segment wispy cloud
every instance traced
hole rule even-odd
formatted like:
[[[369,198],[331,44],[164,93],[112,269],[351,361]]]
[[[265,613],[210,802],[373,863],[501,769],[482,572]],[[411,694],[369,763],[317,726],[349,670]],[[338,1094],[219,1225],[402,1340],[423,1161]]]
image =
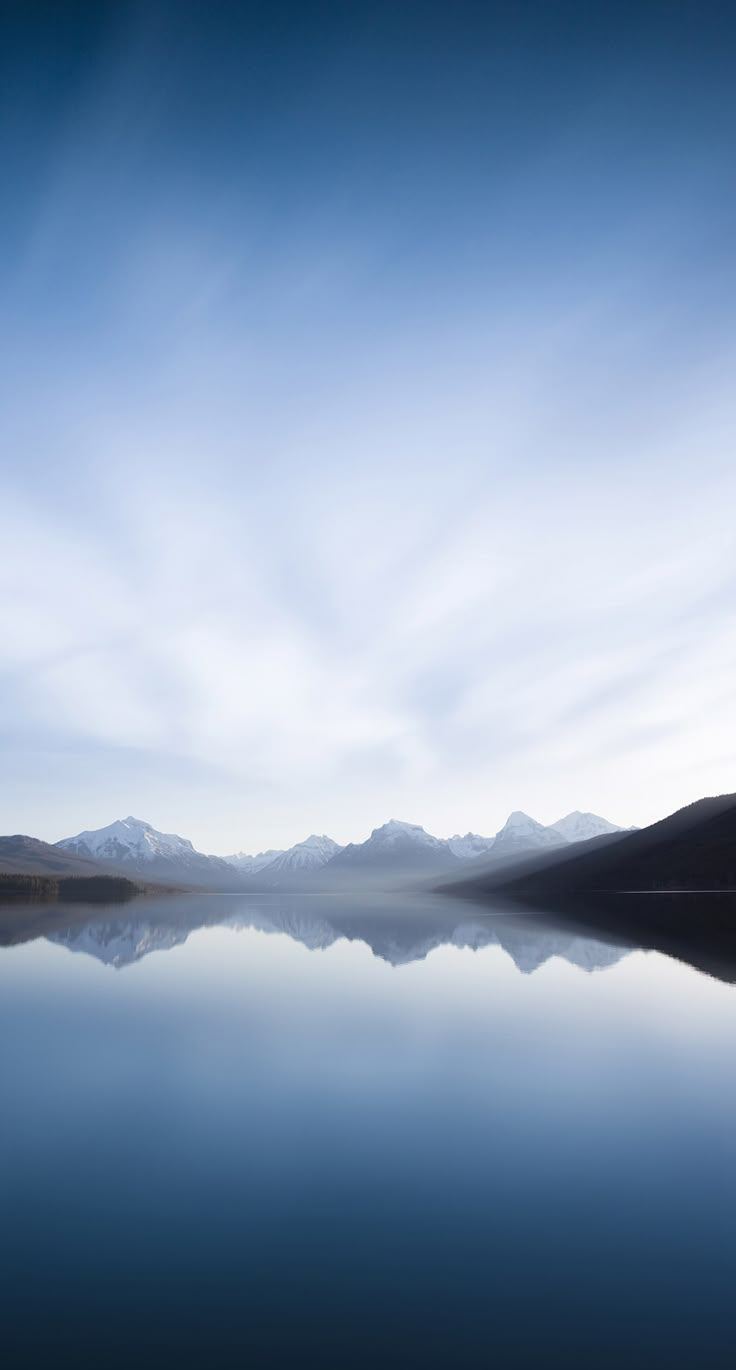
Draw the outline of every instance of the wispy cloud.
[[[136,102],[153,37],[145,23],[118,57],[112,43],[50,147],[44,176],[21,204],[1,321],[3,428],[0,689],[4,732],[13,733],[0,824],[51,837],[135,810],[216,850],[293,841],[315,826],[347,841],[394,812],[438,830],[493,829],[514,806],[551,820],[570,807],[592,807],[622,822],[646,821],[703,791],[732,788],[734,404],[731,382],[734,332],[717,296],[729,268],[716,243],[730,204],[719,183],[717,144],[699,171],[694,146],[678,167],[653,123],[646,136],[668,150],[656,187],[630,159],[599,184],[597,152],[623,139],[607,89],[590,101],[598,142],[579,112],[535,145],[521,134],[515,156],[442,168],[419,137],[415,166],[393,147],[389,123],[371,132],[371,162],[359,111],[352,129],[367,158],[352,174],[311,107],[323,143],[292,164],[284,123],[265,132],[233,90],[232,120],[202,126],[209,161],[195,148],[177,169],[176,62],[162,98]],[[685,183],[700,190],[672,215]],[[598,186],[607,213],[599,215],[587,197]]]

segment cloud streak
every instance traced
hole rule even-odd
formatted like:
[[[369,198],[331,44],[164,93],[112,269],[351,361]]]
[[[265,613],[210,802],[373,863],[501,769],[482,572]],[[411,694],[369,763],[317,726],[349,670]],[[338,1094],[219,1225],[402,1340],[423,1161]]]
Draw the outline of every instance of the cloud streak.
[[[19,201],[1,319],[3,423],[0,694],[7,744],[0,826],[53,838],[135,811],[213,851],[287,844],[315,828],[347,842],[394,813],[444,833],[470,827],[491,832],[515,806],[550,821],[570,807],[594,808],[621,822],[645,822],[704,791],[733,788],[733,445],[736,414],[730,379],[736,339],[721,300],[733,278],[718,238],[734,209],[717,138],[699,165],[699,134],[719,109],[716,80],[694,103],[691,144],[675,144],[652,114],[642,133],[647,156],[599,167],[600,151],[633,146],[608,86],[583,110],[560,114],[534,148],[528,128],[543,126],[540,107],[516,137],[509,89],[487,104],[447,67],[466,141],[457,165],[432,161],[438,134],[419,75],[415,93],[427,120],[406,119],[398,151],[390,121],[347,105],[339,158],[334,87],[310,83],[300,136],[305,162],[288,151],[295,110],[279,124],[266,95],[243,102],[231,69],[183,163],[177,160],[193,126],[174,121],[190,59],[174,55],[162,98],[136,104],[159,39],[136,25],[82,81],[83,98],[56,145],[49,125],[46,181]],[[491,165],[479,153],[500,110],[506,122]],[[648,186],[645,163],[657,150],[660,179]],[[563,51],[547,78],[565,84]],[[391,87],[388,105],[402,106],[408,94]],[[349,148],[363,155],[346,176]],[[424,74],[444,67],[433,51]],[[384,69],[374,50],[365,71]]]

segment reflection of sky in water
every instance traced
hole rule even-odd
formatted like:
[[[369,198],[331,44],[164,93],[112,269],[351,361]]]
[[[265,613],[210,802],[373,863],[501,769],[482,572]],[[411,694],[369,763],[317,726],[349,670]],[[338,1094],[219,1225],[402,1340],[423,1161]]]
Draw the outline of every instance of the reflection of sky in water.
[[[397,1354],[404,1338],[429,1363],[471,1362],[489,1333],[507,1365],[550,1347],[588,1364],[612,1364],[653,1336],[669,1364],[728,1362],[725,1323],[736,1244],[730,1222],[736,1188],[731,1159],[736,991],[658,954],[635,952],[592,975],[556,957],[525,976],[501,948],[436,948],[423,960],[393,968],[360,943],[341,940],[316,953],[282,935],[217,926],[192,932],[186,942],[117,972],[96,960],[42,940],[0,953],[3,1221],[3,1274],[12,1312],[10,1334],[42,1303],[51,1321],[33,1334],[79,1358],[114,1323],[121,1357],[144,1338],[159,1347],[178,1328],[177,1362],[230,1347],[336,1365]]]

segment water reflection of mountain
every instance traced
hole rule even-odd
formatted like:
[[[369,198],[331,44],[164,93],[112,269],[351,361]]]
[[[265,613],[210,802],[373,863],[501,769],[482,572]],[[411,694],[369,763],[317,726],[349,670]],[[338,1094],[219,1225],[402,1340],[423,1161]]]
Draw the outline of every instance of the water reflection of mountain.
[[[64,925],[47,932],[50,940],[119,968],[140,960],[151,952],[168,950],[184,942],[192,932],[207,927],[251,928],[269,934],[283,934],[313,951],[324,950],[340,939],[363,942],[377,957],[396,967],[422,960],[437,947],[450,946],[475,950],[496,945],[508,954],[522,973],[531,973],[553,957],[560,957],[588,972],[614,965],[631,947],[548,924],[542,917],[505,909],[471,913],[466,902],[434,896],[362,899],[264,895],[255,897],[187,896],[141,900],[123,910],[105,908],[90,919],[88,911],[70,926],[67,912]]]

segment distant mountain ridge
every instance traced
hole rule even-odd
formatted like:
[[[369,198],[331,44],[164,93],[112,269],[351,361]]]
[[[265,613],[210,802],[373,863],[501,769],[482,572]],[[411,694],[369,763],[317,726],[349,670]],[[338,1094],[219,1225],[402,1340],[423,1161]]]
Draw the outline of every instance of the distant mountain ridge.
[[[13,874],[93,877],[108,869],[95,860],[86,859],[72,851],[61,850],[58,845],[48,843],[23,834],[0,836],[0,871]]]
[[[446,853],[449,849],[448,841],[437,838],[430,834],[420,825],[394,819],[390,819],[382,825],[373,829],[368,839],[361,843],[351,843],[344,847],[339,865],[363,864],[378,855],[396,857],[403,853],[422,851],[434,853]]]
[[[616,944],[641,945],[664,951],[723,979],[736,980],[736,793],[702,799],[644,829],[621,829],[596,816],[575,812],[547,828],[516,810],[492,840],[473,834],[438,839],[418,825],[392,820],[373,831],[367,840],[341,849],[330,838],[313,836],[296,845],[282,875],[278,865],[262,885],[222,859],[197,853],[190,842],[131,818],[54,846],[22,834],[0,838],[0,873],[58,876],[138,875],[150,891],[160,880],[157,861],[169,859],[168,884],[247,894],[248,924],[287,931],[309,946],[325,946],[356,929],[331,921],[340,901],[325,903],[297,898],[276,917],[273,896],[326,893],[346,896],[348,903],[378,894],[420,894],[413,907],[419,912],[433,892],[486,904],[481,921],[460,919],[449,939],[456,945],[483,945],[485,920],[495,915],[501,898],[512,922],[498,941],[513,948],[517,965],[528,970],[540,960],[535,938],[524,948],[519,940],[519,900],[527,913],[555,917],[566,936],[577,929]],[[379,927],[371,914],[359,936],[393,964],[424,955],[439,942],[433,928],[412,927],[406,941],[384,923]],[[159,931],[154,918],[148,928],[111,931],[110,957],[120,965],[179,934],[170,928]],[[3,904],[9,937],[17,941],[25,920],[7,923],[9,904]],[[79,849],[117,858],[104,864]],[[224,865],[229,884],[218,884]],[[265,903],[250,902],[261,892]]]
[[[543,857],[527,854],[516,863],[496,871],[490,868],[465,882],[461,876],[456,889],[480,896],[498,891],[525,896],[638,893],[674,890],[736,890],[736,794],[701,799],[646,828],[600,835],[597,839],[579,842]]]
[[[286,850],[273,849],[252,856],[242,851],[228,858],[199,853],[188,838],[155,829],[151,823],[130,815],[98,829],[86,830],[52,845],[22,836],[0,839],[0,869],[13,873],[44,874],[72,873],[70,862],[78,862],[75,872],[96,875],[102,871],[185,888],[260,892],[272,889],[311,892],[365,885],[388,890],[453,874],[487,861],[493,865],[506,864],[523,854],[566,848],[569,833],[620,832],[614,825],[591,814],[574,813],[547,827],[516,810],[493,838],[471,833],[438,839],[418,824],[392,819],[374,829],[365,841],[342,846],[329,836],[313,834]]]
[[[188,839],[158,831],[149,823],[131,815],[97,830],[87,830],[58,842],[57,847],[89,860],[115,866],[118,870],[131,871],[152,880],[164,880],[206,888],[235,887],[237,883],[232,868],[224,859],[199,853]]]
[[[453,855],[462,860],[468,860],[482,855],[490,849],[495,841],[493,837],[488,838],[468,831],[465,835],[456,834],[446,840]]]
[[[285,849],[270,849],[253,855],[243,852],[235,853],[224,858],[227,862],[238,870],[250,875],[254,874],[272,863],[278,857],[283,855]]]
[[[296,882],[315,874],[329,864],[343,849],[337,842],[325,835],[312,834],[307,839],[276,855],[272,861],[260,867],[257,873],[262,883],[282,886]]]
[[[349,844],[331,860],[324,874],[342,885],[348,885],[353,882],[391,887],[440,873],[458,864],[458,859],[453,853],[447,840],[436,838],[419,825],[392,819],[372,831],[366,842]]]
[[[488,858],[494,862],[506,861],[530,851],[564,848],[570,840],[583,840],[582,836],[568,837],[566,833],[585,834],[586,839],[624,830],[596,815],[577,811],[549,826],[542,825],[520,811],[515,811],[494,837],[485,837],[471,832],[445,839],[433,836],[420,825],[393,819],[374,829],[363,843],[348,843],[343,849],[329,839],[312,837],[267,862],[260,857],[252,858],[259,866],[249,865],[240,855],[237,868],[246,876],[255,876],[257,888],[283,887],[300,879],[319,876],[324,888],[331,881],[344,887],[353,878],[362,882],[404,885],[408,882],[455,871],[463,863]],[[324,845],[315,859],[306,860],[299,854],[316,843],[330,844],[329,855],[323,860]]]
[[[549,831],[557,832],[568,842],[572,843],[589,840],[593,838],[626,830],[595,814],[574,811],[561,819],[550,825]]]
[[[520,811],[514,811],[509,816],[505,824],[496,835],[492,848],[494,856],[510,856],[529,849],[548,848],[564,845],[566,841],[564,835],[551,827],[546,827]]]

